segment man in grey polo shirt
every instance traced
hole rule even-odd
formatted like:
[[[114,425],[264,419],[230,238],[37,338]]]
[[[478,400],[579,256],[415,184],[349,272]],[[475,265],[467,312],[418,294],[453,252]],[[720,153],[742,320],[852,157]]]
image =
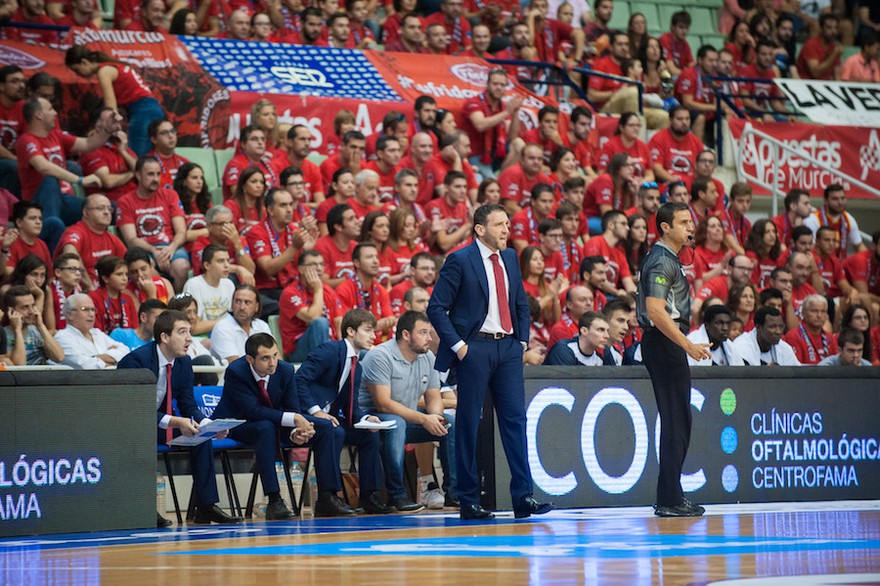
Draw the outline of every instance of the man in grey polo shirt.
[[[403,465],[406,443],[418,443],[440,441],[440,455],[443,472],[443,488],[448,506],[456,506],[454,416],[444,413],[438,373],[434,368],[435,356],[429,349],[431,324],[425,313],[407,310],[399,319],[395,338],[371,349],[362,360],[363,374],[359,396],[360,406],[384,421],[396,421],[396,428],[382,431],[382,458],[390,504],[399,510],[412,512],[421,510],[424,506],[409,500],[403,482]],[[423,395],[425,403],[425,412],[419,411],[417,405]]]

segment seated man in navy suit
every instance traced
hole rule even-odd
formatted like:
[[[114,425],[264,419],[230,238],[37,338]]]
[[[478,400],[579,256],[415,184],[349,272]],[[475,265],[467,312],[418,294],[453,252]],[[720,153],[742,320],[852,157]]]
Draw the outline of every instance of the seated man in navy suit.
[[[178,311],[167,310],[158,316],[153,327],[154,341],[144,345],[125,356],[119,362],[116,368],[147,368],[157,375],[156,394],[158,432],[157,439],[160,444],[168,443],[176,435],[191,436],[198,432],[199,426],[211,421],[198,408],[194,398],[192,362],[187,352],[192,340],[190,323],[185,314]],[[215,477],[212,444],[209,440],[189,449],[197,502],[194,522],[198,524],[223,523],[241,523],[243,518],[229,516],[215,504],[219,501]],[[158,515],[157,522],[159,526],[168,526],[171,522]],[[172,398],[177,404],[176,415],[172,402]]]
[[[356,512],[340,499],[337,494],[342,488],[339,460],[344,444],[353,444],[358,447],[360,494],[360,503],[366,513],[383,514],[395,512],[395,508],[381,503],[376,492],[382,488],[382,471],[379,456],[380,437],[374,432],[355,429],[354,424],[363,420],[379,422],[378,418],[364,413],[358,405],[357,396],[363,370],[358,361],[358,353],[372,347],[377,320],[373,314],[363,309],[356,308],[348,311],[342,319],[341,328],[344,340],[324,343],[312,351],[296,373],[296,383],[300,404],[309,414],[308,419],[315,424],[315,438],[326,438],[330,449],[315,451],[316,472],[319,495],[314,507],[315,516],[351,515]]]
[[[280,495],[280,489],[275,469],[275,464],[279,446],[279,433],[282,428],[293,428],[289,435],[292,442],[301,446],[314,436],[314,425],[301,416],[295,381],[294,368],[290,363],[279,361],[279,354],[275,339],[270,334],[258,333],[249,337],[245,344],[245,355],[232,362],[226,370],[222,397],[214,413],[215,418],[246,419],[245,423],[229,431],[230,437],[253,447],[264,492],[268,498],[266,520],[282,520],[294,518],[294,514],[286,505]]]

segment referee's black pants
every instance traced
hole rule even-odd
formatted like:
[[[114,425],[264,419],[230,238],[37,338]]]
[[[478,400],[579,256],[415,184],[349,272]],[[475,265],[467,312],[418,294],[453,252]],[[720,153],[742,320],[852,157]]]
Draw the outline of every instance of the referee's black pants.
[[[690,405],[691,376],[685,350],[672,341],[656,328],[649,328],[644,333],[641,344],[643,361],[650,375],[661,421],[659,453],[659,475],[657,489],[657,506],[674,506],[682,503],[683,495],[680,479],[690,439],[692,420]]]

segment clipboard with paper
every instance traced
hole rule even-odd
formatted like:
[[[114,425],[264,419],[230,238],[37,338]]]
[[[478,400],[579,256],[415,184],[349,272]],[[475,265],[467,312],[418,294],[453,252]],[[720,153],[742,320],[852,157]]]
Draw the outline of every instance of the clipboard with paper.
[[[220,432],[232,429],[246,422],[245,420],[237,419],[218,419],[200,427],[198,433],[189,437],[182,435],[177,436],[167,444],[171,446],[181,446],[186,447],[198,445],[213,438]]]

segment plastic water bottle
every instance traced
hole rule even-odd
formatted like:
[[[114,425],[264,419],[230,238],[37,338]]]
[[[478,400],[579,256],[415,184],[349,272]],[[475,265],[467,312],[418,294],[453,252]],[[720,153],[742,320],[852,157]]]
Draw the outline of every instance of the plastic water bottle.
[[[314,465],[310,470],[308,475],[309,493],[309,502],[314,515],[314,509],[317,501],[318,495],[318,491],[316,475]]]
[[[291,481],[293,486],[295,498],[299,499],[302,492],[301,490],[305,479],[304,478],[303,471],[298,462],[293,462],[291,468]],[[299,506],[303,506],[301,502]]]
[[[166,479],[164,475],[158,473],[156,484],[156,509],[159,514],[163,514],[166,513]]]
[[[285,473],[284,465],[280,462],[276,462],[275,465],[276,474],[278,481],[280,493],[282,500],[289,506],[290,504],[284,496],[287,492],[287,481]]]

